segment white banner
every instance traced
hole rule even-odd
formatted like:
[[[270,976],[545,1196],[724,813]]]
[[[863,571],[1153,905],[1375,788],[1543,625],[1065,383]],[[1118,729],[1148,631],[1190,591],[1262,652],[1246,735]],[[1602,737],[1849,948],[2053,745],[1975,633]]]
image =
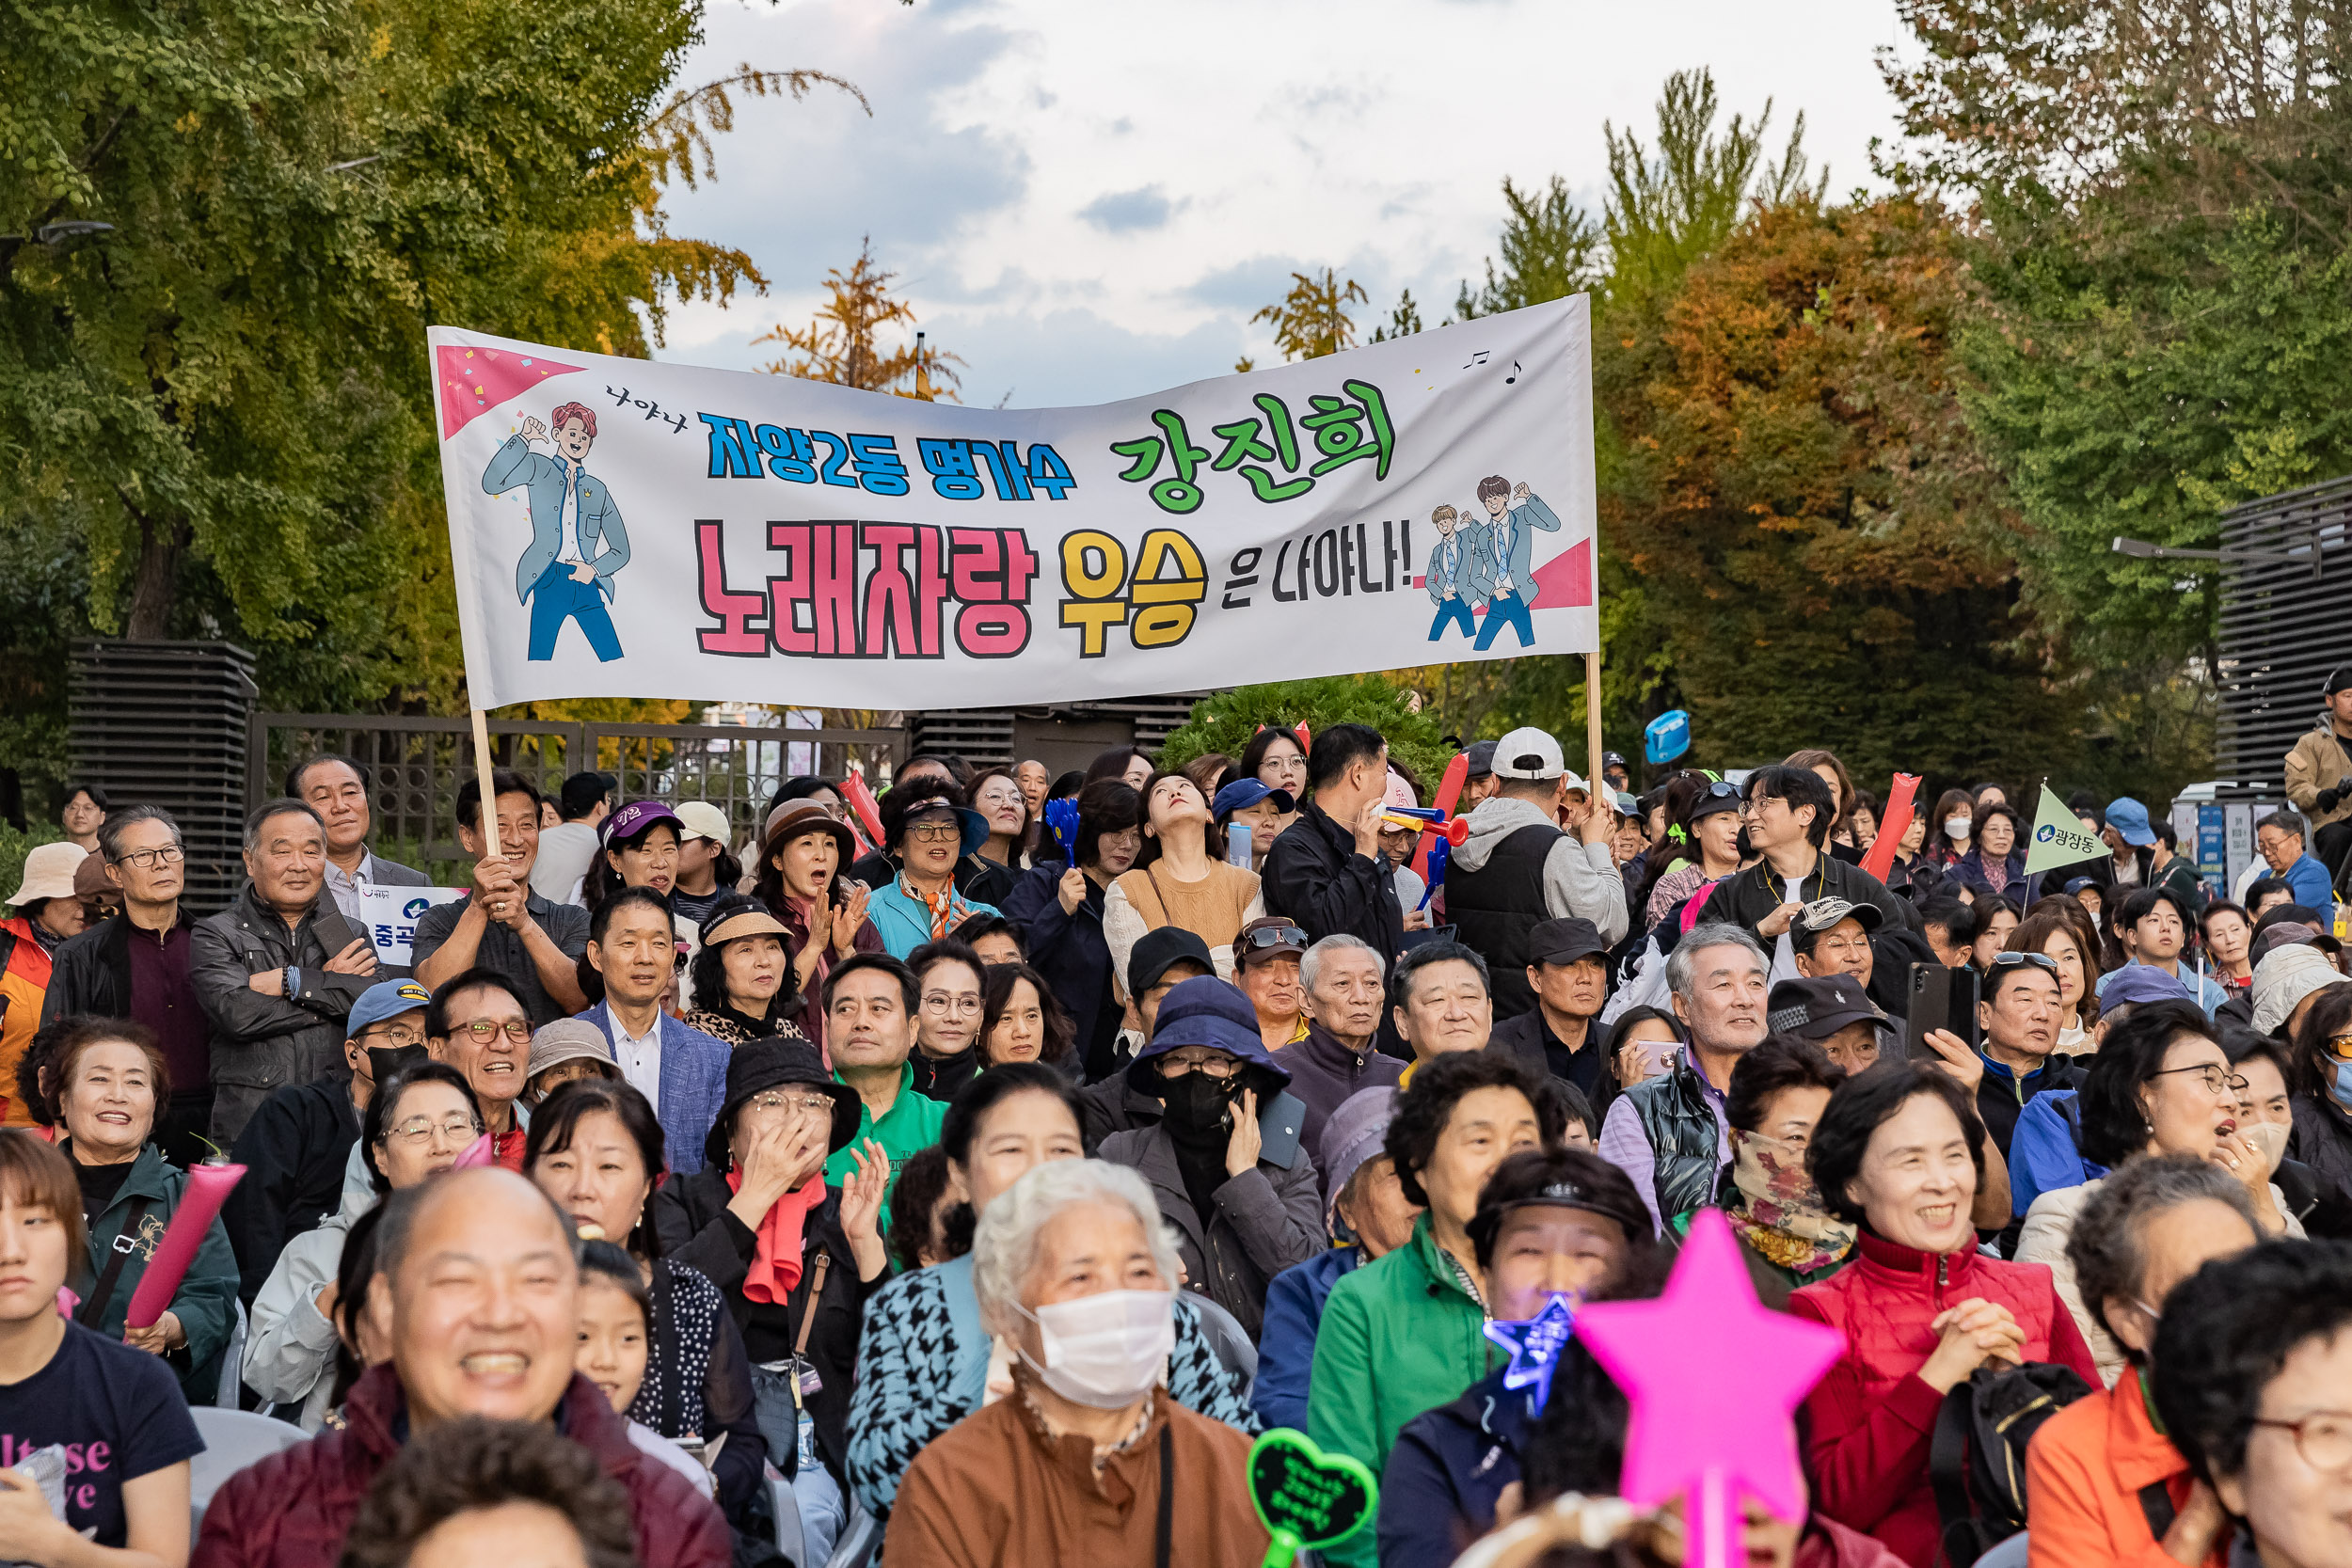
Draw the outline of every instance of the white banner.
[[[411,966],[411,952],[417,921],[427,909],[466,897],[469,889],[369,884],[359,890],[360,917],[373,945],[379,964],[405,970]]]
[[[797,379],[572,353],[440,326],[430,332],[464,649],[473,702],[484,706],[579,697],[686,698],[888,709],[947,708],[1134,695],[1598,645],[1588,302],[1580,296],[1332,356],[1090,408],[999,411],[887,396]]]

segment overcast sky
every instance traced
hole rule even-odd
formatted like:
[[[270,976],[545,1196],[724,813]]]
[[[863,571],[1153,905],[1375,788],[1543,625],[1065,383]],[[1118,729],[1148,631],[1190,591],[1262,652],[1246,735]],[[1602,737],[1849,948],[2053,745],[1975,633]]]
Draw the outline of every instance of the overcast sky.
[[[1902,41],[1892,0],[1679,0],[1670,7],[1572,0],[808,0],[773,6],[713,0],[705,41],[680,77],[696,84],[745,64],[821,69],[857,83],[873,105],[870,119],[841,93],[748,104],[718,147],[718,182],[670,196],[673,230],[744,247],[774,284],[769,295],[674,311],[663,359],[755,369],[773,356],[750,341],[777,323],[807,324],[827,267],[848,267],[866,233],[938,345],[964,356],[964,402],[1041,407],[1104,401],[1229,372],[1239,354],[1277,359],[1252,311],[1287,292],[1290,272],[1334,266],[1367,288],[1366,332],[1408,285],[1433,327],[1496,244],[1502,177],[1535,186],[1556,172],[1597,213],[1605,171],[1604,120],[1650,135],[1659,87],[1672,71],[1711,66],[1726,114],[1773,104],[1774,151],[1801,108],[1811,155],[1829,164],[1836,193],[1868,182],[1870,139],[1893,135],[1893,108],[1872,61],[1875,48]]]

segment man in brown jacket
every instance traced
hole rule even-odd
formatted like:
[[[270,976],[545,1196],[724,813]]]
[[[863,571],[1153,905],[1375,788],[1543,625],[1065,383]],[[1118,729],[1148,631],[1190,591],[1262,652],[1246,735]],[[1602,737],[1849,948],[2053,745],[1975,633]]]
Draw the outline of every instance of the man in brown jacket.
[[[2332,879],[2342,875],[2348,847],[2352,849],[2352,663],[2331,671],[2323,687],[2326,720],[2297,740],[2284,760],[2284,784],[2289,800],[2308,816],[2314,829],[2311,851],[2326,865]]]
[[[1135,1171],[1091,1160],[1049,1162],[1033,1169],[983,1212],[974,1243],[971,1269],[982,1326],[1017,1347],[1010,1391],[955,1426],[917,1455],[899,1488],[889,1532],[891,1568],[988,1568],[1000,1563],[1084,1563],[1089,1568],[1152,1568],[1154,1562],[1247,1568],[1262,1562],[1269,1538],[1248,1500],[1248,1437],[1174,1402],[1162,1382],[1173,1334],[1173,1287],[1178,1264],[1149,1189]]]

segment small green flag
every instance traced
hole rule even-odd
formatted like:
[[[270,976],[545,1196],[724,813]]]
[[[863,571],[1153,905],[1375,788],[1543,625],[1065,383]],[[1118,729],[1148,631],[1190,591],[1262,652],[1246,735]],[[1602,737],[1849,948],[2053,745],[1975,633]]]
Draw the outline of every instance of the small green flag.
[[[2083,831],[2080,818],[2043,784],[2025,868],[2028,875],[2108,854],[2108,847],[2101,837]]]

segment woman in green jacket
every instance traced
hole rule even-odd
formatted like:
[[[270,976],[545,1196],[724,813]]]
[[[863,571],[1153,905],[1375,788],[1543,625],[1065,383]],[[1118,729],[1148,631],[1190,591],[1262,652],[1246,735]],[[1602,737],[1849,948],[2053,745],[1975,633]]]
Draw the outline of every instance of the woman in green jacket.
[[[125,1317],[134,1293],[186,1189],[190,1178],[151,1143],[158,1104],[169,1102],[170,1086],[165,1060],[151,1030],[128,1020],[85,1018],[61,1021],[53,1072],[61,1133],[57,1146],[70,1158],[80,1185],[88,1237],[87,1267],[75,1270],[71,1287],[82,1300],[73,1316],[84,1326],[165,1358],[192,1404],[215,1402],[221,1358],[233,1331],[239,1271],[225,1230],[217,1217],[167,1310],[148,1328],[126,1328]]]
[[[1521,1149],[1559,1148],[1565,1123],[1561,1100],[1549,1085],[1514,1058],[1476,1050],[1441,1055],[1423,1062],[1396,1099],[1385,1143],[1406,1198],[1426,1206],[1406,1244],[1343,1276],[1334,1285],[1317,1333],[1309,1399],[1309,1435],[1327,1451],[1352,1454],[1378,1475],[1402,1426],[1422,1412],[1449,1402],[1500,1365],[1503,1353],[1485,1337],[1486,1288],[1468,1229],[1485,1182],[1505,1157]],[[1367,1530],[1322,1553],[1331,1564],[1371,1564],[1377,1554]]]

